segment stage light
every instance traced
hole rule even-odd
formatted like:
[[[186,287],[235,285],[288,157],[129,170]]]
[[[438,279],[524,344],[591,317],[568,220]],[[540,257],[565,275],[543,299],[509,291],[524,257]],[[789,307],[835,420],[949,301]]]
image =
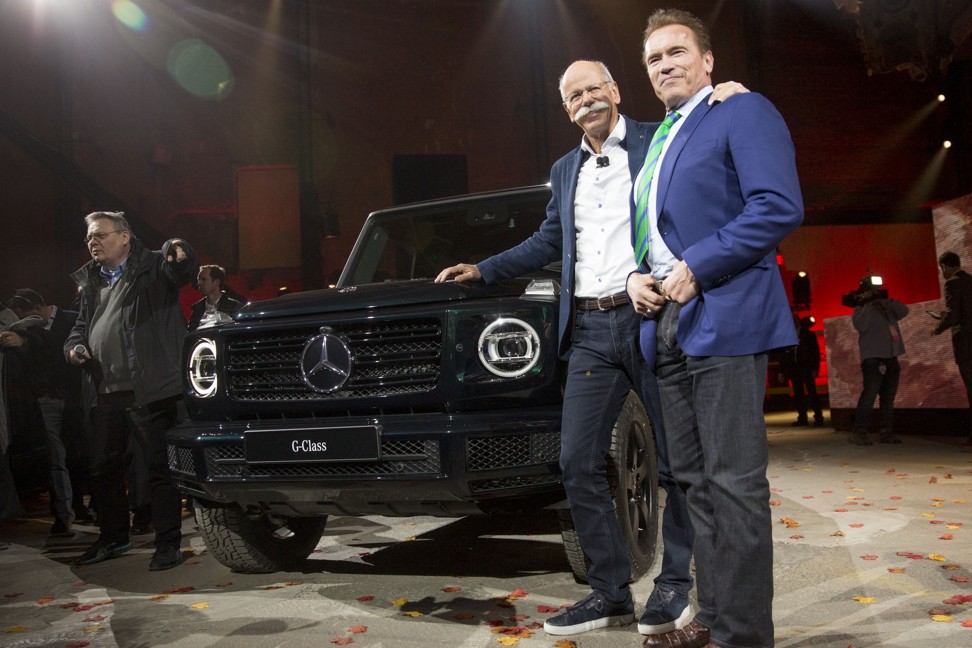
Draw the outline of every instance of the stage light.
[[[810,280],[808,274],[804,271],[799,271],[795,277],[791,281],[791,288],[794,307],[798,310],[804,310],[809,309],[811,302],[811,293]]]
[[[945,140],[943,143],[943,147],[947,149],[952,147],[952,142],[949,140]]]

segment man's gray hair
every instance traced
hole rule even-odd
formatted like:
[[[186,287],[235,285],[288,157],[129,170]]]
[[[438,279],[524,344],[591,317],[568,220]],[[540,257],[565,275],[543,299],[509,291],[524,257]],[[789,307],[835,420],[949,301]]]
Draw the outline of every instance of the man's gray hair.
[[[113,222],[118,231],[126,231],[131,232],[131,228],[127,220],[124,216],[124,212],[115,212],[97,211],[89,214],[84,218],[84,222],[88,226],[99,220],[109,220]]]
[[[581,60],[574,62],[584,62],[591,63],[600,68],[603,78],[601,79],[605,82],[615,82],[607,66],[603,62],[594,60]],[[558,85],[562,101],[567,100],[564,92],[564,79],[566,72],[559,77]]]

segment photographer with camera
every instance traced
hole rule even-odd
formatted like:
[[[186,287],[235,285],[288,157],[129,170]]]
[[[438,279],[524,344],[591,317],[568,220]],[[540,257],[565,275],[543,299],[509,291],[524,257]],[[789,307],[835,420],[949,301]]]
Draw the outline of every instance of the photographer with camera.
[[[873,445],[867,434],[875,398],[880,397],[880,415],[879,442],[894,444],[901,443],[900,439],[892,434],[893,408],[899,381],[900,367],[897,357],[904,354],[905,349],[898,322],[908,314],[909,308],[899,301],[890,298],[880,277],[868,275],[862,279],[858,290],[842,296],[842,304],[854,307],[852,321],[859,334],[859,344],[863,381],[863,389],[857,405],[850,442],[859,445]]]

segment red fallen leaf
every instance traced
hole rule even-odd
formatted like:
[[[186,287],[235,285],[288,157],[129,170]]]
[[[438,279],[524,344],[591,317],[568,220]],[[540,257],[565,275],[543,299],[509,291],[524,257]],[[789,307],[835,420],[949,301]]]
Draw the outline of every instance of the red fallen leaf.
[[[844,508],[839,508],[834,510],[836,511],[834,512],[839,512],[843,513],[844,512],[848,512],[848,509]]]
[[[967,628],[972,628],[972,620],[966,620],[968,621],[963,621],[961,622],[961,626]]]
[[[558,607],[553,607],[545,605],[537,605],[537,613],[549,613],[558,612],[560,608]]]
[[[948,608],[933,608],[927,612],[930,616],[943,615],[950,615],[954,612]]]
[[[57,600],[56,597],[46,597],[37,600],[36,603],[40,605],[44,605],[53,601]]]
[[[770,489],[772,491],[770,492],[775,492],[780,493],[778,492],[783,492],[782,489],[775,487],[774,487]]]
[[[461,591],[462,588],[458,586],[451,586],[443,588],[442,589],[441,591],[448,593]]]
[[[866,555],[862,555],[859,557],[863,560],[872,561],[870,560],[875,560],[879,557],[876,555],[868,554]]]
[[[885,471],[885,474],[892,474],[896,472],[895,468],[892,467]]]
[[[802,497],[804,498],[802,499],[812,499],[815,497],[811,495],[806,495]]]
[[[797,534],[796,535],[792,535],[791,534],[790,539],[798,540],[806,538],[805,537],[805,536]]]
[[[945,524],[945,520],[940,520],[934,519],[929,521],[930,524],[936,525],[940,525]]]
[[[90,645],[89,642],[73,642],[65,644],[65,648],[85,648]]]
[[[184,593],[191,592],[195,590],[195,586],[184,586],[186,587],[177,588],[166,590],[164,590],[164,593]]]
[[[950,578],[949,579],[949,580],[957,583],[964,583],[969,582],[969,578],[968,577],[960,576],[955,576]]]
[[[347,632],[354,634],[358,634],[362,633],[367,632],[367,626],[354,626],[347,629]]]
[[[945,564],[940,568],[951,571],[957,570],[961,568],[961,566],[957,564],[953,564],[949,563],[950,564]]]
[[[972,595],[956,595],[943,601],[943,604],[948,605],[961,605],[965,603],[972,602]]]
[[[83,622],[99,622],[104,620],[108,618],[108,617],[101,615],[97,615],[93,617],[84,618]]]
[[[523,614],[518,614],[508,617],[509,621],[517,622],[525,620],[531,618],[527,615]]]
[[[528,596],[528,593],[523,590],[519,588],[506,597],[511,599],[522,598]]]
[[[501,619],[495,620],[488,620],[483,623],[490,627],[501,627],[505,626],[505,621]]]
[[[939,539],[944,540],[952,540],[953,538],[953,534],[943,534],[943,535],[939,537]]]
[[[933,476],[930,478],[928,483],[934,484],[938,481],[936,476]]]
[[[849,526],[852,528],[862,528],[864,525],[861,523],[851,523],[847,526]]]
[[[903,496],[891,496],[890,499],[896,501],[904,499],[901,497]]]
[[[76,612],[88,611],[94,608],[96,606],[92,605],[79,605],[75,607],[72,609]]]
[[[781,506],[782,502],[779,500],[770,500],[769,503],[770,506]]]
[[[917,554],[910,552],[905,551],[901,551],[896,553],[897,556],[906,557],[910,559],[917,560],[923,560],[924,556],[921,554]]]
[[[364,595],[356,598],[357,601],[362,602],[366,602],[374,600],[374,596],[370,595]]]
[[[453,615],[452,619],[453,618],[459,620],[469,620],[475,617],[473,616],[475,615],[468,613],[460,613]]]
[[[343,637],[345,638],[331,639],[330,643],[341,646],[348,645],[355,642],[351,637]]]

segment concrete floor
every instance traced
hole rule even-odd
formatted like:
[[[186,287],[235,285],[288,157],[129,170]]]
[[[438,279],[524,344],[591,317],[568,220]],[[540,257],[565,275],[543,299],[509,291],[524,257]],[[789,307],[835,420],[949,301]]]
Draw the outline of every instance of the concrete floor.
[[[528,628],[552,615],[544,609],[572,602],[586,593],[568,574],[553,516],[539,515],[444,519],[426,518],[331,518],[322,543],[301,571],[263,575],[233,574],[208,555],[189,518],[184,523],[185,564],[166,572],[148,572],[152,537],[140,537],[129,555],[80,569],[69,564],[95,537],[95,528],[78,527],[74,539],[47,540],[46,500],[24,502],[32,513],[27,520],[0,525],[0,538],[12,545],[0,553],[0,646],[174,647],[354,646],[383,647],[495,647],[516,637],[491,632],[491,622]],[[775,550],[775,613],[777,647],[830,646],[836,648],[884,646],[954,648],[972,646],[972,454],[959,452],[958,439],[908,436],[901,445],[854,446],[830,428],[790,428],[791,414],[768,415]],[[634,626],[569,637],[581,648],[608,648],[641,646]],[[519,636],[518,647],[555,647],[558,640],[537,629]],[[633,586],[642,604],[651,589],[650,575]]]

